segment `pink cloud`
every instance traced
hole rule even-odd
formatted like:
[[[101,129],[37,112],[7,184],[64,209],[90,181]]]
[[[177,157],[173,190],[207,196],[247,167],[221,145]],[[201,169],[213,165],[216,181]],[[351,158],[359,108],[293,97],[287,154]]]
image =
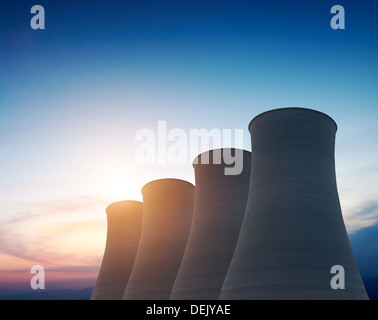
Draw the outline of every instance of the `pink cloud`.
[[[5,218],[0,225],[0,293],[9,290],[13,292],[30,288],[30,268],[35,264],[41,265],[45,268],[46,276],[46,284],[53,288],[80,288],[94,285],[102,259],[103,250],[105,245],[106,229],[106,219],[105,210],[106,204],[97,199],[87,198],[76,198],[65,201],[15,206],[13,213]]]

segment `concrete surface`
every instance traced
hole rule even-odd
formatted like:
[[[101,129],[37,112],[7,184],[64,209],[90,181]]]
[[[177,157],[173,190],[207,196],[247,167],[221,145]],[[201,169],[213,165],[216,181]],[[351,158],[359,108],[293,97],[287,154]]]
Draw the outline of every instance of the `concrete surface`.
[[[151,182],[145,185],[142,190],[143,198],[143,220],[141,238],[134,266],[124,294],[123,300],[168,300],[184,253],[192,220],[195,187],[187,181],[176,179],[159,179]]]
[[[201,154],[194,160],[195,178],[196,187],[194,205],[193,220],[188,241],[183,258],[171,295],[170,299],[213,300],[218,298],[227,271],[235,248],[244,214],[248,196],[251,162],[251,152],[238,149],[235,155],[239,157],[236,161],[242,160],[244,170],[238,175],[225,175],[225,169],[228,165],[224,161],[223,153],[224,149],[216,149]],[[212,161],[219,155],[220,162]],[[227,148],[227,152],[236,150]],[[210,161],[202,161],[203,158]]]
[[[253,158],[248,202],[237,246],[220,295],[220,299],[368,299],[367,295],[354,259],[342,216],[336,182],[334,153],[336,124],[329,116],[313,110],[298,108],[284,108],[266,112],[252,119],[249,128],[251,136]],[[330,283],[335,274],[330,274],[333,265],[342,265],[345,270],[345,289],[332,290]]]
[[[105,249],[101,266],[97,280],[91,296],[91,300],[121,300],[133,266],[139,243],[142,224],[142,219],[143,203],[136,201],[121,201],[109,205],[106,210],[107,216],[107,236]]]

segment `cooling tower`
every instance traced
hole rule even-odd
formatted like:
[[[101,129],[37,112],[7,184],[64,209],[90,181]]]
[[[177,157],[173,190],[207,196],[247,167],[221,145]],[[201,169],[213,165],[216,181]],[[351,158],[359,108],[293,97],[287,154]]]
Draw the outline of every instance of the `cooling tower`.
[[[313,110],[298,108],[283,108],[263,113],[253,119],[249,126],[251,137],[253,157],[248,202],[236,249],[221,292],[220,299],[368,299],[367,295],[353,256],[341,211],[336,183],[334,153],[335,136],[338,125],[328,116]],[[331,283],[335,278],[340,286],[344,283],[345,287],[333,289]],[[334,273],[332,266],[342,266],[345,272],[344,277],[341,271]]]
[[[91,298],[93,300],[121,300],[129,278],[137,251],[139,242],[142,224],[142,215],[143,203],[136,201],[121,201],[109,205],[106,210],[107,216],[107,234],[106,245],[100,270]]]
[[[201,154],[194,160],[195,178],[196,185],[192,226],[183,258],[170,298],[170,299],[217,300],[236,245],[247,201],[250,176],[251,152],[237,149],[216,149]],[[232,166],[236,167],[241,165],[241,174],[225,175],[225,168]],[[230,165],[229,156],[233,157],[234,164]]]
[[[142,188],[143,202],[143,218],[141,238],[134,266],[127,286],[123,298],[126,300],[168,300],[170,295],[184,252],[187,241],[192,219],[194,196],[194,186],[188,182],[176,179],[162,179],[153,181],[147,184]]]

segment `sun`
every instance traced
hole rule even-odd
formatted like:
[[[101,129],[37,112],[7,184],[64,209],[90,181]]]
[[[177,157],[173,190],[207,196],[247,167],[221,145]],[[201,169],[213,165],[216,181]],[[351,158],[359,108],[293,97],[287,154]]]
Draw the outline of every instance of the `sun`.
[[[127,179],[126,177],[120,176],[113,176],[106,181],[104,188],[105,193],[110,197],[116,199],[122,200],[124,199],[128,199],[134,195],[135,193],[134,187],[132,182]]]

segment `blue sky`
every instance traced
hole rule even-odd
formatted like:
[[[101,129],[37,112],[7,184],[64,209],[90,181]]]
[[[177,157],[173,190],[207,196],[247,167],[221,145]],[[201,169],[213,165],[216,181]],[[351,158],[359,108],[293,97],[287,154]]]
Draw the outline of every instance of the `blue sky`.
[[[7,0],[2,2],[0,36],[0,207],[0,237],[6,245],[1,249],[0,272],[23,270],[36,261],[41,261],[56,271],[62,266],[55,261],[73,260],[66,269],[92,268],[100,263],[104,244],[106,225],[104,209],[110,202],[126,199],[141,200],[140,190],[144,184],[156,178],[173,177],[195,182],[191,162],[180,165],[142,165],[135,162],[136,132],[143,127],[156,131],[158,120],[167,121],[167,129],[244,129],[244,148],[251,149],[247,127],[252,117],[270,109],[291,106],[312,108],[327,113],[337,122],[336,165],[339,193],[345,220],[349,233],[360,232],[378,222],[378,99],[377,95],[378,77],[378,7],[375,1],[168,1],[41,1]],[[46,30],[32,30],[30,26],[30,8],[36,4],[44,5],[46,17]],[[344,5],[346,30],[334,30],[330,28],[331,8],[334,4]],[[73,250],[70,246],[84,234],[97,234],[86,238],[86,246]],[[63,255],[54,258],[51,243],[58,246]],[[67,229],[72,243],[64,245]],[[24,234],[33,225],[29,236]],[[87,227],[80,228],[85,220]]]

